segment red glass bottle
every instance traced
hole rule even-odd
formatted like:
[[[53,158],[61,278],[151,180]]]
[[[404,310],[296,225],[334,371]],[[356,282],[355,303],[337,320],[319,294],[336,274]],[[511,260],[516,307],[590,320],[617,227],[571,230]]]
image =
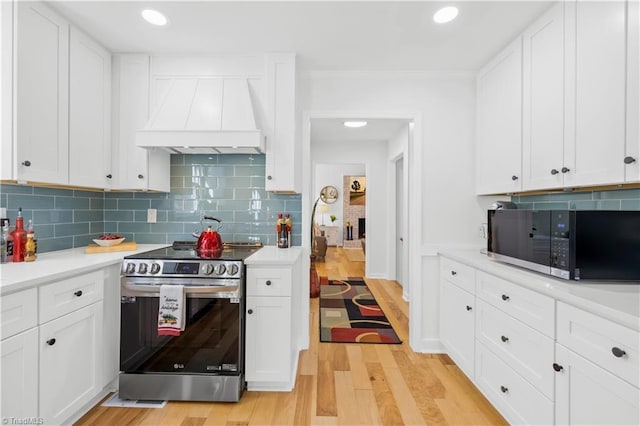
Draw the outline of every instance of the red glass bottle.
[[[15,223],[15,228],[11,233],[13,240],[13,262],[20,262],[24,261],[25,248],[26,238],[26,232],[24,228],[24,219],[22,216],[22,210],[23,209],[19,208]]]

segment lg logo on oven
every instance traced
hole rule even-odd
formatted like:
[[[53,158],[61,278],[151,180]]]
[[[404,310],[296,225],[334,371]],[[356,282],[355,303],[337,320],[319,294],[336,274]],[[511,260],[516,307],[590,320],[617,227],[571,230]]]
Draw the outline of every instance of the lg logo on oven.
[[[173,365],[174,369],[184,369],[184,364],[180,364],[176,363]]]

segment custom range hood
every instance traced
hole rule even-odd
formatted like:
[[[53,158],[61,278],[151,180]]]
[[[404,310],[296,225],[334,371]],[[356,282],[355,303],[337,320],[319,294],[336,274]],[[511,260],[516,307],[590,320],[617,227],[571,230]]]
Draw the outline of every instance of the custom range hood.
[[[233,153],[264,153],[264,140],[256,125],[248,80],[244,78],[179,78],[164,79],[158,83],[160,97],[150,119],[143,129],[136,131],[136,145],[143,148],[154,149],[163,149],[173,153],[183,153],[187,154],[198,153],[216,154]]]

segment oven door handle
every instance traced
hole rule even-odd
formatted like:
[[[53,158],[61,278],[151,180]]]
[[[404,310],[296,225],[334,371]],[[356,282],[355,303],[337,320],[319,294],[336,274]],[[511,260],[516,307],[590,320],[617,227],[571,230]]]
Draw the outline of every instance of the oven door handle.
[[[217,294],[224,293],[228,294],[237,293],[239,289],[239,286],[184,286],[184,290],[185,294]],[[144,285],[140,284],[133,285],[123,282],[122,284],[123,288],[132,292],[143,293],[157,293],[159,296],[160,290],[160,285]]]

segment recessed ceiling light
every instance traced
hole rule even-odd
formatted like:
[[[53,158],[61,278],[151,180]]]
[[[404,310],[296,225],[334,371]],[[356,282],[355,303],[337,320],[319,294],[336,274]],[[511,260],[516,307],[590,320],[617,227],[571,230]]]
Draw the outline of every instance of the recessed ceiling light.
[[[447,23],[451,21],[457,17],[458,13],[458,9],[452,6],[448,6],[440,9],[434,14],[433,19],[436,23]]]
[[[357,128],[366,126],[368,122],[364,121],[346,121],[343,123],[345,127],[353,128]]]
[[[150,9],[146,9],[141,12],[142,17],[148,22],[154,25],[163,26],[167,24],[168,20],[165,15],[160,12],[156,10]]]

